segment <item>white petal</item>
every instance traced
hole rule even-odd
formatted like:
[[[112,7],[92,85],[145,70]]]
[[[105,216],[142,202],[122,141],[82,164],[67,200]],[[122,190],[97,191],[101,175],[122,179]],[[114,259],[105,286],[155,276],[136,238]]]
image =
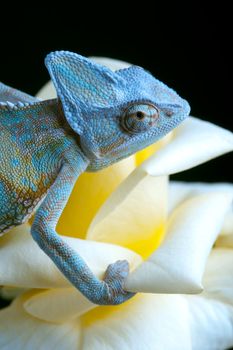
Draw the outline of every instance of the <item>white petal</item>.
[[[188,320],[188,313],[187,304],[184,298],[180,296],[148,295],[139,295],[122,305],[110,307],[99,307],[98,312],[91,311],[79,319],[64,323],[59,325],[41,321],[27,314],[23,308],[29,294],[27,294],[15,300],[10,307],[0,311],[0,349],[7,349],[25,350],[38,349],[50,349],[54,347],[57,349],[81,349],[86,350],[93,349],[98,350],[103,349],[107,350],[120,349],[129,350],[133,349],[138,350],[152,350],[156,349],[177,350],[192,350],[191,343]]]
[[[4,286],[0,288],[0,297],[6,300],[12,300],[24,293],[29,289],[24,288],[20,288],[8,286]]]
[[[192,350],[214,350],[212,349],[220,350],[230,349],[233,345],[233,308],[228,305],[215,300],[212,300],[195,296],[185,296],[189,304],[190,318],[190,323],[192,342]]]
[[[73,319],[78,317],[92,309],[98,307],[97,305],[92,303],[82,295],[74,288],[66,288],[52,289],[40,292],[33,295],[26,300],[23,305],[26,311],[31,315],[35,317],[48,322],[57,323],[62,323],[67,322]]]
[[[51,80],[50,80],[40,89],[36,95],[36,97],[41,98],[39,99],[45,100],[55,98],[57,97],[57,94],[54,86]]]
[[[15,228],[1,238],[0,243],[0,285],[6,285],[33,288],[51,288],[70,287],[70,284],[60,272],[44,252],[39,248],[30,235],[30,229],[29,225],[23,225]],[[117,260],[126,259],[128,260],[132,269],[141,262],[141,258],[134,252],[122,247],[105,243],[90,241],[85,241],[80,239],[68,237],[62,237],[66,242],[83,257],[93,272],[99,277],[101,277],[109,264]]]
[[[78,320],[74,323],[71,322],[60,325],[56,325],[41,321],[31,316],[25,312],[22,305],[26,298],[26,296],[18,298],[8,307],[0,311],[0,349],[5,350],[20,350],[43,349],[52,349],[65,350],[63,349],[75,350],[80,349],[82,340],[80,332],[80,326]]]
[[[205,121],[191,117],[190,117],[180,125],[174,132],[174,137],[172,141],[148,159],[142,164],[142,168],[149,174],[154,176],[177,173],[193,167],[205,162],[211,159],[233,150],[233,134],[229,131]]]
[[[219,247],[233,248],[233,234],[229,235],[229,234],[227,235],[220,235],[218,238],[216,242],[216,246]]]
[[[231,207],[227,213],[225,218],[223,227],[221,233],[222,231],[222,235],[229,236],[231,235],[233,241],[233,206],[231,206]],[[233,246],[233,245],[231,246],[232,248]]]
[[[167,218],[167,177],[151,177],[144,172],[136,170],[130,174],[126,180],[122,182],[102,206],[90,225],[87,235],[87,239],[118,244],[132,249],[140,254],[144,257],[148,257],[160,242],[164,232],[165,223]]]
[[[185,296],[189,304],[190,314],[190,322],[193,346],[193,350],[205,349],[209,350],[216,349],[227,349],[233,346],[233,277],[233,250],[229,249],[213,249],[208,259],[203,280],[204,291],[199,297],[193,296]]]
[[[216,248],[213,249],[207,262],[205,273],[203,279],[204,291],[202,294],[202,296],[219,300],[232,305],[233,307],[233,249]]]
[[[233,321],[232,314],[233,308],[201,297],[170,295],[139,295],[122,305],[111,307],[100,307],[97,313],[93,310],[82,317],[71,322],[66,322],[60,325],[40,321],[24,312],[22,305],[26,302],[27,297],[17,299],[10,307],[0,311],[0,345],[1,349],[13,348],[17,350],[34,348],[49,349],[55,347],[59,349],[108,350],[119,349],[152,350],[157,349],[176,350],[225,349],[233,345],[233,334],[232,329]]]
[[[225,217],[224,223],[222,228],[221,233],[218,238],[215,244],[217,248],[218,247],[222,247],[233,248],[233,204],[230,209],[228,211]]]
[[[196,196],[186,201],[177,208],[170,217],[167,236],[162,244],[151,256],[148,260],[140,265],[128,278],[126,284],[126,288],[133,291],[140,291],[153,293],[197,293],[202,290],[202,286],[201,282],[207,258],[210,252],[212,246],[220,230],[226,212],[232,200],[232,195],[225,193],[212,193]]]
[[[229,183],[205,183],[177,182],[173,181],[175,182],[170,182],[169,189],[169,201],[168,199],[169,206],[168,211],[172,213],[172,210],[186,200],[196,195],[201,194],[213,192],[221,192],[228,193],[233,195],[233,184]],[[233,247],[233,205],[231,205],[226,213],[221,231],[216,243],[216,246],[229,247]]]
[[[213,192],[217,192],[232,193],[233,196],[233,184],[229,183],[211,183],[193,182],[171,181],[169,183],[169,194],[168,192],[169,200],[169,212],[170,212],[176,207],[182,203],[185,200],[194,196],[201,194]]]
[[[153,350],[157,349],[162,350],[192,350],[191,343],[189,325],[188,321],[189,317],[187,306],[184,298],[180,296],[150,295],[139,295],[125,304],[115,307],[108,312],[107,310],[100,313],[94,321],[89,322],[90,317],[88,314],[82,318],[83,331],[83,350],[95,349],[96,350],[116,350],[120,349],[129,350]]]

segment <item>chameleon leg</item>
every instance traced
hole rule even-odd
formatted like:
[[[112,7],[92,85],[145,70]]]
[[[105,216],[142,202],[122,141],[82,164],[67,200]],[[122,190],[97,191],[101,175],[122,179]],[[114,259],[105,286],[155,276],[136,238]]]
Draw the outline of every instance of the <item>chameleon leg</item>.
[[[92,272],[81,256],[62,240],[55,230],[56,225],[59,218],[72,190],[74,184],[77,178],[84,169],[80,169],[80,165],[76,170],[72,164],[65,163],[53,185],[51,186],[45,199],[36,214],[31,231],[32,236],[45,253],[49,256],[60,270],[73,285],[86,297],[95,304],[104,305],[112,305],[122,303],[133,296],[135,293],[128,292],[123,289],[124,281],[128,274],[129,270],[128,262],[126,260],[118,261],[108,266],[103,281],[99,280]]]

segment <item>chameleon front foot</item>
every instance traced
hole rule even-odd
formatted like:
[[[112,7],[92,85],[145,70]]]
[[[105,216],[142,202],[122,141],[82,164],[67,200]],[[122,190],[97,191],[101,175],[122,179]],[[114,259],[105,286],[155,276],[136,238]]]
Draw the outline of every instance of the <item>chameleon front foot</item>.
[[[123,303],[134,296],[137,293],[129,292],[124,289],[124,282],[129,273],[129,264],[127,260],[119,260],[114,263],[109,265],[106,270],[104,278],[102,282],[101,294],[99,300],[95,300],[95,303],[101,305],[115,305]]]

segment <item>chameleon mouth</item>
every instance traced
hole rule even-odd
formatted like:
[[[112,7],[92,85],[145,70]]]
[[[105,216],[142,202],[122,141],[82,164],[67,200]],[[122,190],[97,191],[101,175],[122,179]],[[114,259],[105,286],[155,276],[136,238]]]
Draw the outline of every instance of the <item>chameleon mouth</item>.
[[[107,146],[103,147],[100,148],[100,156],[105,156],[114,149],[115,149],[117,153],[117,151],[122,144],[126,141],[126,138],[125,137],[121,137],[115,142],[114,142],[111,144]],[[114,154],[116,153],[112,151],[111,156]]]

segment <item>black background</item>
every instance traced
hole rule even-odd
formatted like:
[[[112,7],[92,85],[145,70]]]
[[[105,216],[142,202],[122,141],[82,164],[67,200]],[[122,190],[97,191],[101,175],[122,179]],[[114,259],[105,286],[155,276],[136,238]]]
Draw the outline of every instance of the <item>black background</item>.
[[[173,1],[172,5],[167,2],[163,5],[144,3],[131,5],[127,1],[123,3],[84,3],[76,2],[76,7],[68,3],[57,5],[52,10],[47,7],[34,4],[32,9],[19,9],[19,14],[14,8],[14,15],[8,16],[9,11],[5,10],[7,21],[2,28],[0,66],[0,80],[8,84],[34,95],[49,78],[48,73],[43,63],[45,55],[51,51],[60,49],[74,51],[86,56],[93,55],[106,56],[121,59],[142,66],[150,71],[158,78],[174,89],[183,97],[189,101],[192,115],[210,121],[228,129],[232,130],[232,91],[230,73],[230,52],[232,44],[230,10],[224,3],[207,5],[197,1],[189,1],[187,5]],[[232,181],[232,155],[228,154],[205,164],[176,175],[171,178],[191,181]]]

